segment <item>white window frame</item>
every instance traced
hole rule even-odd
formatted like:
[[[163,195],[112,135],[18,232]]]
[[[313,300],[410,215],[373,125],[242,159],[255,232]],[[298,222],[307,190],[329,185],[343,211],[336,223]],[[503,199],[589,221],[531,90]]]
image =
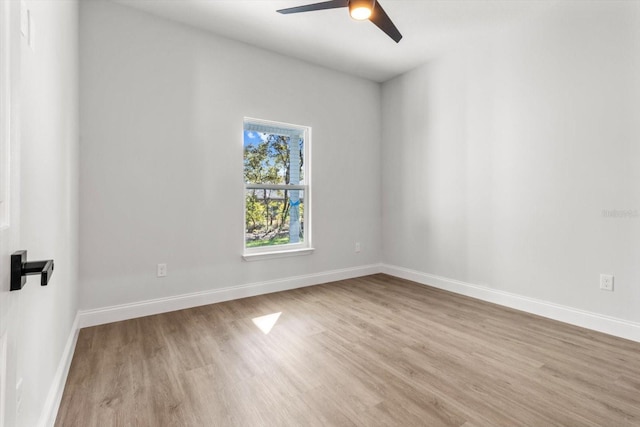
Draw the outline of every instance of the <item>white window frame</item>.
[[[304,179],[304,184],[297,185],[275,184],[248,184],[243,181],[243,258],[247,261],[261,260],[311,254],[314,250],[312,243],[312,218],[311,191],[312,187],[311,150],[311,127],[260,119],[245,117],[243,121],[243,138],[247,124],[265,128],[265,133],[271,132],[277,135],[277,131],[267,131],[267,129],[285,129],[299,132],[304,141],[303,167]],[[249,248],[246,247],[245,224],[244,216],[246,215],[246,189],[260,189],[279,189],[300,190],[304,191],[304,241],[299,243]]]

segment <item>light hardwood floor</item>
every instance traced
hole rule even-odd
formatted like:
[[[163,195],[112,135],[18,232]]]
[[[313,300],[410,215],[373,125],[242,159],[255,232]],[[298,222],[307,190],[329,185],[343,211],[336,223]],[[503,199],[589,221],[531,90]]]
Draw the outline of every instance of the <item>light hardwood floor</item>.
[[[443,426],[640,426],[640,343],[624,340],[383,275],[377,275],[125,321],[81,330],[55,426]],[[282,313],[268,335],[262,332],[251,319],[275,313]]]

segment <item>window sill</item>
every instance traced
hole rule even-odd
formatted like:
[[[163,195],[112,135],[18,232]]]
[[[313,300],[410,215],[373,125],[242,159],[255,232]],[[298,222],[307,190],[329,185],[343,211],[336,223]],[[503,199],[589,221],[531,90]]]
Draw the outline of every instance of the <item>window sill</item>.
[[[306,248],[302,249],[298,249],[282,251],[255,253],[243,254],[242,256],[245,261],[252,261],[272,259],[288,257],[296,256],[309,255],[314,252],[315,248]]]

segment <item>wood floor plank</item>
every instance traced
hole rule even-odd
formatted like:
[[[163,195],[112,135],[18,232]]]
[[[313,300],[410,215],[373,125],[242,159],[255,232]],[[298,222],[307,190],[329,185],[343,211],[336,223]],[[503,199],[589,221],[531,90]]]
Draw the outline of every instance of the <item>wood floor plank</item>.
[[[605,426],[640,426],[640,344],[380,274],[370,276],[81,329],[55,426],[328,426]],[[259,329],[253,319],[279,313],[279,317],[268,334]]]

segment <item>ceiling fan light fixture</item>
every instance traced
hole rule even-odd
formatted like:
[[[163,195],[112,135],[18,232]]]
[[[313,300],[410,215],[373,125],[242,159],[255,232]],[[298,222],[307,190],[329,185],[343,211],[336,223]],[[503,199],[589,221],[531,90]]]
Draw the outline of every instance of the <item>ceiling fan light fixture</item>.
[[[356,20],[365,20],[369,18],[371,14],[371,10],[365,7],[361,7],[353,9],[350,12],[351,17]]]
[[[353,19],[358,20],[364,20],[369,19],[372,13],[375,2],[375,0],[349,0],[349,9],[350,15]]]
[[[321,2],[277,10],[278,13],[287,14],[315,11],[330,9],[344,8],[348,7],[351,17],[356,20],[364,20],[368,19],[397,43],[402,39],[402,35],[394,24],[381,5],[375,0],[329,0]]]

